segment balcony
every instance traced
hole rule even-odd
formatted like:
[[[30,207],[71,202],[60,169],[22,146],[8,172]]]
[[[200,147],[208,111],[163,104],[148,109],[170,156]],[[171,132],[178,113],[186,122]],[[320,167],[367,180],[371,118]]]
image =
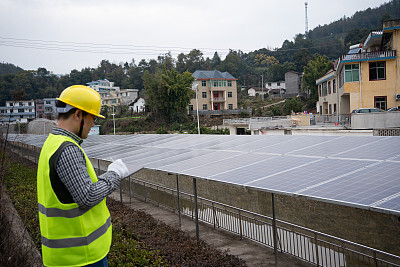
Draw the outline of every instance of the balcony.
[[[225,98],[223,97],[211,97],[211,102],[225,102]]]
[[[388,59],[392,59],[396,58],[396,50],[391,50],[387,51],[382,51],[372,52],[357,54],[348,54],[340,56],[339,60],[339,64],[347,62],[351,62],[366,61],[371,60]]]

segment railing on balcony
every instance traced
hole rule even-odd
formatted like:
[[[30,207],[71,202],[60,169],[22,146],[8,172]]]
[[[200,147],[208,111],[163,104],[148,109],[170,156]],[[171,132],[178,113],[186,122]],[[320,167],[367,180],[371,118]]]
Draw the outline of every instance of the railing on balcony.
[[[214,102],[224,102],[225,100],[225,98],[223,97],[211,97],[211,101]]]
[[[348,54],[340,56],[339,61],[340,59],[340,62],[344,61],[348,61],[352,60],[359,61],[372,59],[379,58],[385,58],[396,57],[396,50],[391,50],[387,51],[382,51],[370,52],[358,54]]]

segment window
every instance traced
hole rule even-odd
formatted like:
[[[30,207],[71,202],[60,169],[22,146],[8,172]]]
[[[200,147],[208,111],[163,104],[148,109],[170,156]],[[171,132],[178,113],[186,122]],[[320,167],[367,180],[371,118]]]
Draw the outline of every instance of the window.
[[[228,81],[228,87],[232,87],[232,81]]]
[[[336,115],[336,104],[335,103],[333,107],[333,111]]]
[[[19,102],[19,106],[24,106],[24,103],[23,102]]]
[[[269,88],[271,85],[271,83],[268,83]]]
[[[280,86],[280,82],[277,82],[277,86]]]
[[[228,97],[231,98],[232,96],[232,92],[228,92]]]
[[[207,110],[207,104],[203,104],[203,110]]]
[[[10,106],[13,106],[13,103],[9,103]]]
[[[192,111],[193,111],[193,105],[189,105],[189,110]]]
[[[207,98],[207,92],[202,92],[202,98]]]
[[[228,104],[228,109],[231,110],[233,109],[233,104]]]
[[[329,113],[327,114],[332,114],[332,106],[333,105],[329,104]]]
[[[332,82],[328,81],[328,94],[331,94],[331,83]]]
[[[326,96],[327,94],[327,83],[325,83],[327,82],[323,83],[322,88],[322,96]]]
[[[46,104],[50,105],[51,103],[51,101],[45,101],[45,105]]]
[[[5,113],[5,110],[1,110],[1,113]]]
[[[369,79],[372,80],[384,80],[386,79],[385,74],[385,63],[384,61],[382,62],[370,62],[369,65]]]
[[[30,102],[28,102],[28,106],[31,106],[32,103]]]
[[[376,96],[374,97],[375,107],[380,109],[385,110],[387,109],[387,97],[385,96]]]
[[[352,64],[350,65],[345,65],[345,82],[354,82],[359,81],[359,65],[357,64]]]
[[[333,83],[333,93],[336,93],[336,81],[334,78]]]
[[[24,111],[24,109],[18,109],[18,113],[23,113]]]
[[[206,87],[206,81],[202,81],[202,86],[205,87]]]

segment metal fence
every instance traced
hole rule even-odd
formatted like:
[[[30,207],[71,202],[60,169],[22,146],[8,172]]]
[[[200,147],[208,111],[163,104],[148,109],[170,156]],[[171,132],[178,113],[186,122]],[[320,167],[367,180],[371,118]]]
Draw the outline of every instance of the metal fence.
[[[280,220],[276,220],[277,244],[277,250],[282,253],[288,254],[315,265],[320,266],[400,266],[400,257],[359,244],[316,231]],[[198,219],[218,229],[224,230],[238,235],[241,239],[245,238],[274,249],[274,229],[273,218],[207,199],[198,197],[197,204]],[[195,195],[180,192],[175,189],[155,184],[135,178],[129,177],[120,191],[121,203],[124,194],[129,195],[130,201],[133,197],[142,199],[147,202],[151,202],[159,206],[170,208],[174,211],[194,219],[196,214]]]

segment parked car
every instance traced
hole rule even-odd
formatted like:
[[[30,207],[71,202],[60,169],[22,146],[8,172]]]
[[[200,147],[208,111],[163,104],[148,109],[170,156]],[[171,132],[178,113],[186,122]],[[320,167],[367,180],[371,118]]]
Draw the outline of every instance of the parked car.
[[[377,108],[358,108],[360,109],[356,109],[351,112],[354,113],[372,113],[379,112],[383,112],[385,111]]]
[[[387,111],[391,112],[392,111],[400,111],[400,107],[394,107],[387,110]]]

